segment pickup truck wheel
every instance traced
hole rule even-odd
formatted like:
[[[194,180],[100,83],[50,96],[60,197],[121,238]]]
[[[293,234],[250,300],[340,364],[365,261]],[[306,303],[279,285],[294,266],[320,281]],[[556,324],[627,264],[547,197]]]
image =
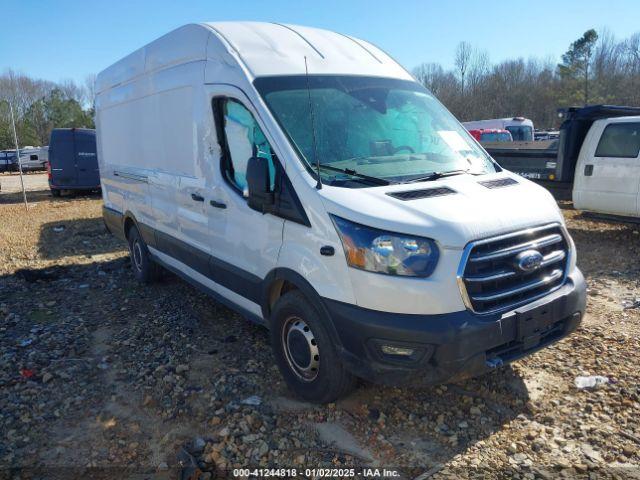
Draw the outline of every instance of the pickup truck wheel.
[[[347,394],[355,386],[355,377],[344,368],[325,323],[318,312],[299,291],[292,291],[282,296],[276,303],[271,316],[270,336],[276,362],[289,388],[305,400],[318,403],[329,403]]]
[[[152,283],[158,279],[160,275],[160,268],[152,259],[148,249],[137,228],[133,225],[128,232],[128,238],[129,248],[133,272],[137,280],[144,283]]]

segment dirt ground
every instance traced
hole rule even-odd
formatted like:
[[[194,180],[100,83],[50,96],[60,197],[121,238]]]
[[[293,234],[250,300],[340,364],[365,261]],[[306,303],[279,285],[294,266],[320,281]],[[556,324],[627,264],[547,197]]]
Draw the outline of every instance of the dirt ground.
[[[589,283],[588,313],[580,329],[568,338],[529,357],[481,378],[426,389],[402,389],[363,384],[346,399],[326,406],[309,405],[291,396],[273,362],[266,332],[170,274],[150,287],[134,282],[125,246],[106,232],[101,219],[101,197],[80,196],[52,198],[39,175],[27,175],[30,206],[26,212],[19,193],[7,193],[12,175],[0,176],[0,478],[219,478],[238,467],[318,468],[323,467],[384,467],[396,469],[401,478],[640,478],[640,225],[598,221],[566,208],[564,212],[578,251],[578,263]],[[577,375],[604,375],[610,382],[591,389],[577,389],[573,383]]]
[[[22,187],[20,175],[16,173],[2,173],[0,176],[0,194],[9,193],[15,193],[22,192]],[[23,175],[23,180],[25,185],[25,189],[32,191],[48,190],[48,179],[46,174],[31,172],[25,172]]]

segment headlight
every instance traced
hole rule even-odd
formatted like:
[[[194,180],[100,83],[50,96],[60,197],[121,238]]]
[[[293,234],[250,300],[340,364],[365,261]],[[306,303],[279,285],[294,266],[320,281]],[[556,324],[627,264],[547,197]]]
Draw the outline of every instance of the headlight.
[[[431,239],[389,232],[361,225],[332,215],[335,225],[342,242],[348,264],[352,267],[368,271],[393,275],[424,277],[431,275],[437,263],[439,253],[436,243]]]

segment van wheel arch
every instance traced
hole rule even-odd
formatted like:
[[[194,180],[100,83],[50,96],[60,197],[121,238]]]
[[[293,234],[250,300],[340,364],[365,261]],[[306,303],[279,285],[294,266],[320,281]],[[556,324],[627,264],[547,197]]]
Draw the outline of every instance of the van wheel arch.
[[[142,232],[138,223],[135,217],[131,211],[126,211],[123,217],[123,232],[125,240],[129,241],[129,235],[132,227],[135,226],[142,235]]]
[[[336,345],[342,346],[330,315],[321,297],[307,280],[301,275],[293,270],[286,268],[277,268],[268,273],[263,282],[261,302],[262,315],[267,321],[267,326],[269,325],[271,314],[276,303],[283,295],[291,291],[296,290],[300,291],[308,301],[315,307],[327,324],[328,329]]]
[[[136,225],[136,223],[131,216],[127,215],[124,219],[123,227],[123,231],[125,239],[129,240],[129,235],[131,228],[131,227]]]

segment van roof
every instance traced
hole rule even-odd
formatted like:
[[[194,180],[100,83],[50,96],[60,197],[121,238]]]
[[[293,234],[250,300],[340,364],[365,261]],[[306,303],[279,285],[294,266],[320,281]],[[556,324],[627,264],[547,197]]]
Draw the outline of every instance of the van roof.
[[[94,129],[78,128],[56,128],[51,131],[50,137],[50,144],[55,144],[59,141],[67,141],[72,140],[74,136],[78,138],[95,137],[96,134]]]
[[[251,79],[264,76],[305,74],[305,56],[310,74],[343,74],[379,76],[412,80],[411,75],[382,50],[363,40],[326,30],[287,24],[256,22],[213,22],[186,25],[173,31],[137,50],[106,69],[99,74],[96,83],[97,92],[125,83],[145,74],[190,62],[213,60],[231,68],[241,67]]]
[[[57,133],[55,134],[66,132],[86,133],[87,134],[95,134],[95,129],[83,128],[78,128],[72,127],[74,128],[56,128],[52,129],[52,133]]]

